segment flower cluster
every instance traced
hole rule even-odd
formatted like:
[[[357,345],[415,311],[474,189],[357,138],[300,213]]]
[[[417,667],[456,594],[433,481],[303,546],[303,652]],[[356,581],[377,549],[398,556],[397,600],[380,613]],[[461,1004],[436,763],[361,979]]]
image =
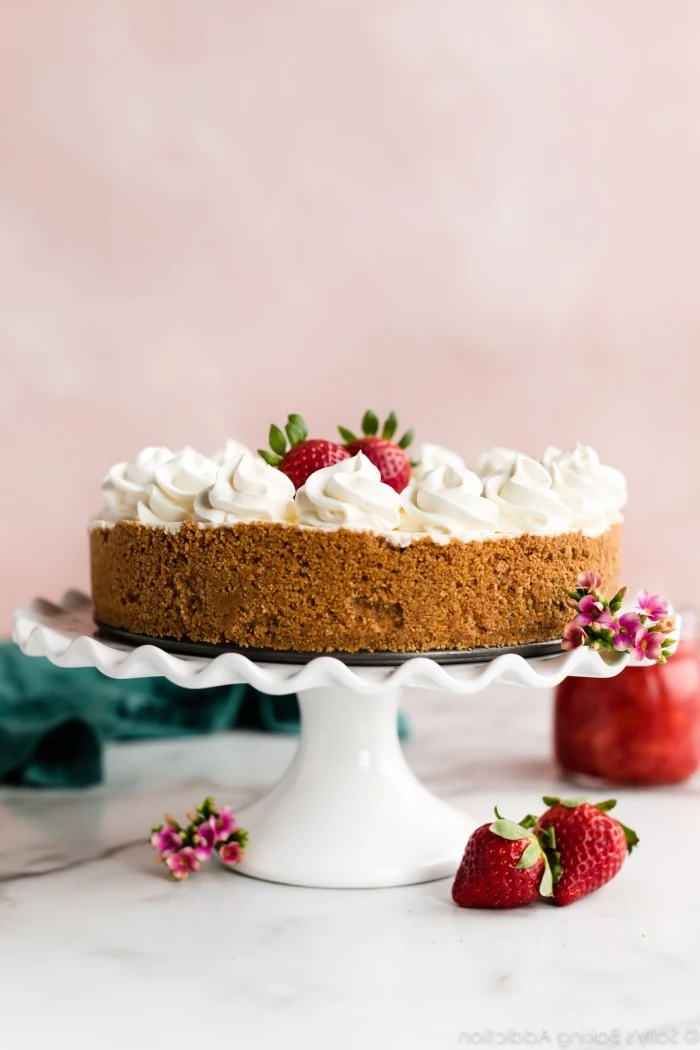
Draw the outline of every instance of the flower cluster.
[[[201,863],[209,859],[215,851],[224,863],[232,866],[239,863],[243,858],[248,836],[246,831],[239,827],[229,806],[218,808],[212,797],[207,797],[195,811],[187,814],[189,822],[184,828],[169,814],[165,814],[165,824],[154,825],[149,843],[157,852],[156,860],[165,863],[173,880],[183,880],[200,869]]]
[[[636,610],[619,615],[627,588],[622,588],[609,602],[601,592],[602,579],[596,572],[584,572],[577,577],[578,588],[568,593],[568,605],[577,611],[574,619],[565,627],[561,645],[566,651],[583,646],[599,650],[613,650],[630,653],[635,660],[647,659],[663,664],[671,654],[672,640],[669,636],[675,629],[675,622],[668,614],[668,602],[658,595],[651,595],[645,590],[638,592]]]

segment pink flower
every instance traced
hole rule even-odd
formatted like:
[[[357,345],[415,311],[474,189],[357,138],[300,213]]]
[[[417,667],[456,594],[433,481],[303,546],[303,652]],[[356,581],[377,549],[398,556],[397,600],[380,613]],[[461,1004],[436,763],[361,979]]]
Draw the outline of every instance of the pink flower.
[[[208,820],[204,821],[198,825],[196,833],[199,839],[195,846],[195,853],[199,861],[206,860],[210,858],[216,842],[218,841],[218,835],[214,817],[210,817]]]
[[[182,844],[182,837],[175,827],[171,825],[166,825],[159,830],[153,832],[150,842],[154,849],[158,851],[163,857],[167,857],[179,849]]]
[[[634,613],[626,613],[621,616],[618,623],[614,625],[615,635],[613,643],[615,649],[621,651],[626,651],[634,646],[636,636],[642,625],[638,615]]]
[[[190,873],[196,873],[200,867],[200,862],[195,853],[194,849],[190,847],[184,847],[177,852],[171,853],[166,859],[166,863],[171,873],[171,877],[177,880],[183,880],[187,879]]]
[[[216,817],[212,817],[218,840],[223,841],[227,839],[233,832],[237,830],[238,825],[234,817],[230,806],[223,806]]]
[[[580,612],[574,619],[574,624],[583,627],[588,626],[593,623],[604,625],[612,622],[612,615],[609,610],[605,608],[603,604],[595,599],[594,596],[589,594],[583,597],[580,601],[578,607]]]
[[[644,658],[656,661],[662,656],[662,635],[658,632],[653,632],[642,626],[637,633],[630,651],[635,660],[642,661]]]
[[[572,650],[581,646],[586,640],[586,634],[583,628],[574,622],[565,625],[561,645],[562,649],[567,650]]]
[[[637,605],[639,612],[647,616],[653,621],[657,621],[667,616],[668,612],[668,604],[667,600],[658,595],[650,595],[647,590],[642,590],[638,593],[637,600]]]
[[[589,571],[580,573],[577,578],[578,587],[591,591],[600,589],[602,582],[601,576],[597,572]]]
[[[224,844],[219,851],[219,855],[222,861],[228,865],[234,865],[240,863],[243,859],[244,851],[240,844],[235,840],[231,842]]]

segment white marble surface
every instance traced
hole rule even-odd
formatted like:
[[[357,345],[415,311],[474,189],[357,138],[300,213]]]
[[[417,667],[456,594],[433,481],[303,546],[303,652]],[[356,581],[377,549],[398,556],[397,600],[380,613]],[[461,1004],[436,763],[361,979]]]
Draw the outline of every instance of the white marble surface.
[[[182,1046],[260,1050],[283,1046],[429,1049],[462,1045],[662,1045],[690,1045],[700,1037],[700,910],[695,896],[700,859],[700,781],[678,789],[619,793],[621,818],[638,830],[643,843],[609,887],[567,909],[540,906],[504,913],[465,911],[451,905],[448,880],[406,888],[363,891],[311,890],[256,882],[212,865],[183,885],[168,882],[144,841],[150,824],[166,809],[182,813],[208,792],[237,806],[275,782],[292,755],[295,739],[240,733],[201,739],[111,746],[107,754],[107,784],[83,793],[44,793],[2,788],[0,799],[0,1044],[3,1050],[46,1045],[77,1050],[130,1050]],[[496,687],[472,699],[410,689],[403,705],[413,719],[414,737],[406,749],[410,764],[432,789],[486,821],[494,803],[516,818],[537,807],[540,794],[564,789],[549,760],[549,695],[544,691]]]

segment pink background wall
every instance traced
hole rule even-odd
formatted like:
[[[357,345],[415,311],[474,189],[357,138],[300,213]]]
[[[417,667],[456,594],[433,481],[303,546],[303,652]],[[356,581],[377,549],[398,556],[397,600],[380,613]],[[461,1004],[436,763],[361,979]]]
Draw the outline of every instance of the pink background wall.
[[[700,5],[689,3],[431,0],[163,1],[25,1],[0,7],[0,413],[3,491],[0,631],[8,627],[12,604],[87,582],[85,520],[99,505],[98,485],[106,466],[148,443],[193,444],[210,451],[229,433],[258,446],[271,421],[300,410],[320,436],[340,421],[351,427],[370,403],[380,412],[393,407],[425,437],[473,454],[494,442],[536,451],[545,444],[587,440],[629,477],[628,580],[667,588],[680,603],[693,598],[700,583],[698,516],[700,273]]]

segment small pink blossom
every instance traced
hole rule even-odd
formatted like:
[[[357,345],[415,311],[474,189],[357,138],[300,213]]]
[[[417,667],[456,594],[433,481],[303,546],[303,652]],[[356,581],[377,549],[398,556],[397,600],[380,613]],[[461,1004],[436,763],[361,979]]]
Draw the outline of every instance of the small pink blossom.
[[[585,627],[595,623],[603,625],[611,623],[613,618],[610,610],[605,608],[603,604],[595,599],[594,596],[589,594],[583,597],[578,604],[579,614],[575,617],[573,622],[580,627]]]
[[[196,833],[199,840],[195,846],[195,854],[200,861],[210,859],[215,845],[218,840],[218,835],[214,817],[210,817],[208,820],[204,821],[198,825]]]
[[[244,851],[240,844],[235,840],[231,842],[224,844],[219,851],[219,855],[222,861],[228,865],[234,865],[240,863],[243,859]]]
[[[657,621],[665,618],[668,614],[668,604],[667,600],[658,595],[650,595],[647,590],[642,590],[638,593],[637,600],[637,606],[640,613],[646,615],[653,621]]]
[[[662,656],[662,635],[658,632],[653,632],[642,626],[638,631],[635,637],[633,645],[630,650],[634,659],[640,661],[646,659],[656,661]]]
[[[578,587],[591,591],[600,589],[602,582],[601,576],[597,572],[589,571],[580,573],[577,578]]]
[[[153,832],[150,842],[154,849],[160,853],[163,857],[167,857],[179,849],[182,844],[182,839],[181,835],[175,827],[171,825],[166,825],[159,830]]]
[[[627,613],[620,616],[618,623],[613,625],[615,632],[613,643],[614,648],[619,651],[626,651],[633,647],[637,633],[642,626],[639,616],[634,613]]]
[[[238,829],[238,825],[234,817],[230,806],[223,806],[216,817],[212,817],[217,835],[218,841],[225,841],[232,833]]]
[[[189,847],[184,847],[177,852],[172,853],[167,857],[165,862],[170,870],[172,878],[179,880],[183,880],[187,879],[190,873],[196,873],[200,867],[200,861],[197,857],[193,848]]]
[[[565,625],[561,645],[562,649],[567,650],[572,650],[583,645],[586,640],[586,634],[583,628],[574,622]]]

